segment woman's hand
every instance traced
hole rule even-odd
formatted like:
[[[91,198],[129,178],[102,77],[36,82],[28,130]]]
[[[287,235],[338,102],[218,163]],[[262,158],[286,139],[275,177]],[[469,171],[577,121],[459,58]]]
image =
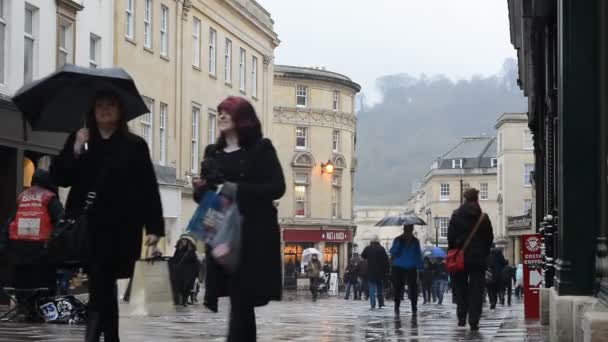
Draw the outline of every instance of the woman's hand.
[[[153,234],[148,234],[146,237],[145,244],[148,246],[156,245],[158,243],[159,239],[159,238],[157,235]]]
[[[80,155],[84,144],[88,142],[90,137],[89,130],[88,128],[83,128],[79,130],[78,130],[75,137],[74,148],[74,152],[76,155]]]

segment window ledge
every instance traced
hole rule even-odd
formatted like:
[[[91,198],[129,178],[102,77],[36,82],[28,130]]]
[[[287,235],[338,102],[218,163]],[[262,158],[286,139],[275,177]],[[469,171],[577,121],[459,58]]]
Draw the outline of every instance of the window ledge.
[[[166,55],[160,54],[160,58],[168,62],[170,61],[169,57]]]
[[[125,36],[125,40],[130,43],[136,46],[137,44],[135,40],[133,40],[135,39],[128,36]]]
[[[241,89],[240,88],[239,92],[244,95],[247,95],[246,91]]]
[[[218,79],[216,74],[210,73],[209,72],[209,77],[216,80]]]
[[[151,54],[154,54],[154,52],[152,48],[151,47],[147,47],[145,45],[143,49],[145,49],[143,50]]]
[[[193,65],[192,64],[192,68],[197,71],[202,72],[202,70],[199,66]]]
[[[260,101],[259,100],[257,96],[252,96],[252,99],[256,101]]]
[[[233,87],[231,82],[225,82],[225,85],[231,88]]]

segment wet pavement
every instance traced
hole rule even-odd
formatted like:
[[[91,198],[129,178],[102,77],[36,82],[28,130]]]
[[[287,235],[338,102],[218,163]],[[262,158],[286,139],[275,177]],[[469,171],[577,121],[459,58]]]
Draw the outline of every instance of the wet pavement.
[[[306,294],[287,293],[285,300],[257,309],[258,341],[452,341],[512,341],[549,342],[548,330],[535,322],[526,322],[523,318],[523,306],[521,302],[491,310],[485,306],[479,332],[472,332],[467,328],[459,328],[456,323],[455,306],[448,295],[444,305],[431,304],[420,305],[416,322],[411,320],[409,305],[402,305],[400,320],[395,318],[393,312],[393,302],[388,300],[386,308],[371,310],[368,303],[363,301],[347,301],[339,297],[325,298],[313,303]],[[229,304],[226,299],[220,303],[220,313],[214,314],[199,306],[177,308],[174,314],[163,317],[121,317],[121,341],[136,342],[225,341]],[[42,341],[57,342],[83,341],[84,326],[14,323],[0,322],[0,342]]]

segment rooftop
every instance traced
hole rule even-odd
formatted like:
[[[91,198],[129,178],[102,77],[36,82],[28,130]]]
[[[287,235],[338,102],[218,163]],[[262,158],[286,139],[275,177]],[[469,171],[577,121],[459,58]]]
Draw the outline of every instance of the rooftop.
[[[361,91],[361,86],[353,81],[347,76],[334,72],[326,70],[324,67],[320,68],[314,68],[293,66],[281,65],[275,65],[274,67],[275,77],[289,77],[306,79],[308,78],[340,83],[350,87],[357,92]]]
[[[497,167],[493,164],[492,160],[496,158],[497,153],[496,138],[485,136],[479,137],[465,137],[456,145],[441,157],[434,161],[430,171],[441,169],[445,170],[450,169],[455,171],[465,169],[484,169]],[[458,165],[460,160],[462,160],[462,164]]]

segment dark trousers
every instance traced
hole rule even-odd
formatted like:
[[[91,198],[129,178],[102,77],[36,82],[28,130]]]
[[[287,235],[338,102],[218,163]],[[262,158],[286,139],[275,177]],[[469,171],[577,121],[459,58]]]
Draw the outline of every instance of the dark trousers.
[[[513,282],[509,281],[505,284],[504,290],[506,293],[507,304],[510,306],[512,303],[512,291],[513,293],[512,283]]]
[[[115,274],[110,267],[97,264],[91,264],[88,271],[89,296],[88,311],[85,342],[99,342],[101,334],[103,334],[105,342],[119,342],[119,323],[118,298]]]
[[[231,288],[230,295],[231,307],[228,338],[227,342],[255,342],[257,337],[255,312],[253,300],[245,294],[237,286]]]
[[[498,283],[494,282],[495,283],[489,283],[486,285],[491,308],[495,308],[497,304],[499,296],[500,291],[500,287]],[[504,301],[504,296],[503,299]]]
[[[396,311],[399,307],[401,302],[405,284],[409,285],[408,286],[408,296],[411,303],[412,311],[413,313],[417,312],[418,289],[417,278],[417,269],[414,268],[410,269],[405,269],[398,267],[393,267],[391,273],[392,271],[392,277],[393,287],[395,295],[395,305]]]
[[[432,290],[432,282],[428,282],[424,281],[426,282],[422,282],[422,288],[424,304],[431,302]]]
[[[457,316],[459,321],[466,321],[468,315],[469,324],[478,324],[479,322],[482,310],[482,300],[485,278],[485,274],[483,270],[464,270],[466,271],[454,273],[453,280],[457,305]]]

